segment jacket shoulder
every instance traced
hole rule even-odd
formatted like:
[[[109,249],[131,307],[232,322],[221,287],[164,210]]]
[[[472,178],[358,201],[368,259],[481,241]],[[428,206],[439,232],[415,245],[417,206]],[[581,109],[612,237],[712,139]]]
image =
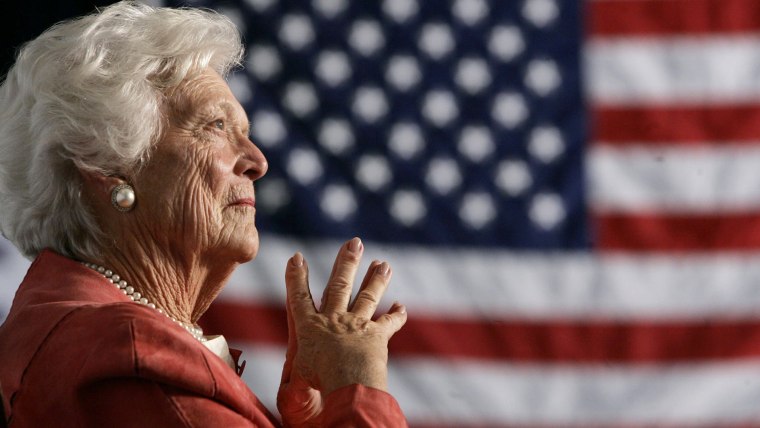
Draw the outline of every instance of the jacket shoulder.
[[[81,365],[78,369],[83,384],[111,378],[124,377],[136,377],[169,385],[211,397],[216,395],[216,376],[227,374],[224,369],[235,375],[217,356],[213,354],[181,327],[164,315],[148,307],[132,303],[120,302],[85,306],[73,310],[50,335],[46,347],[60,357],[75,357]],[[74,353],[62,351],[66,349],[76,349]]]

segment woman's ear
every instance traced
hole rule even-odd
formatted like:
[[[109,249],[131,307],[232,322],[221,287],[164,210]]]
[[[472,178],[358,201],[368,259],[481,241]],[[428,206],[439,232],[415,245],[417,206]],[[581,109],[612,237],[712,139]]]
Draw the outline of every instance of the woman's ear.
[[[106,175],[99,171],[79,169],[79,173],[83,183],[84,187],[93,192],[93,191],[99,194],[109,195],[116,186],[128,183],[125,178],[118,176],[112,176]]]
[[[112,207],[121,212],[127,212],[133,210],[135,203],[135,193],[133,187],[129,184],[125,178],[118,176],[110,176],[97,171],[79,169],[79,173],[82,178],[82,187],[94,206],[98,206],[105,205],[107,200]]]

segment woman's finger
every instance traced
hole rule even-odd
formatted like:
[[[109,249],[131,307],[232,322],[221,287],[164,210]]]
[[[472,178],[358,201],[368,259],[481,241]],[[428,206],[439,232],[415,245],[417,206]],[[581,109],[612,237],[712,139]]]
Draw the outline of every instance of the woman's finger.
[[[286,268],[285,283],[286,281],[286,300],[292,317],[294,329],[293,334],[299,328],[299,324],[305,317],[316,313],[316,309],[309,289],[308,276],[308,265],[299,251],[289,261]]]
[[[358,292],[352,306],[351,311],[358,316],[369,319],[372,317],[383,295],[387,289],[391,275],[391,270],[388,262],[382,262],[370,267],[368,273],[368,277],[362,287]]]
[[[407,320],[407,314],[406,307],[398,302],[394,302],[389,311],[381,316],[375,321],[382,331],[384,331],[388,339],[401,329]]]
[[[342,246],[336,258],[331,275],[323,294],[322,304],[320,311],[324,313],[329,313],[344,312],[347,310],[353,284],[363,250],[363,246],[359,238],[355,237]]]
[[[359,293],[366,288],[369,282],[373,275],[375,267],[381,263],[379,260],[373,260],[368,267],[359,289]],[[354,297],[349,306],[349,311],[353,311],[354,306],[356,301],[356,297]]]
[[[285,305],[286,307],[288,334],[287,348],[286,355],[281,378],[281,385],[284,385],[290,382],[291,375],[297,349],[297,338],[292,313],[289,302]]]

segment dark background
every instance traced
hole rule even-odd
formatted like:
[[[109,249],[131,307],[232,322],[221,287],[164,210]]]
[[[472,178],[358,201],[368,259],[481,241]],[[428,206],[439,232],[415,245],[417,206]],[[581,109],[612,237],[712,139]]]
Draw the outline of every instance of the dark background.
[[[102,7],[114,3],[114,0],[11,0],[3,4],[3,12],[0,16],[0,27],[2,34],[1,40],[0,75],[4,77],[13,62],[18,48],[25,42],[33,39],[53,24],[62,20],[86,14],[95,10],[96,7]]]

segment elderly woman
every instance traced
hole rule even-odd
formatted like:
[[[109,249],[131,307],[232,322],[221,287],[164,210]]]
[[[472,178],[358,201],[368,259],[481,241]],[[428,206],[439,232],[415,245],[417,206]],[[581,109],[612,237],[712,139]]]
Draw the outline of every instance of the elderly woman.
[[[0,379],[3,408],[10,426],[267,426],[280,425],[239,378],[239,370],[222,337],[206,337],[196,323],[238,265],[254,258],[258,250],[253,182],[265,175],[268,162],[248,137],[249,125],[245,113],[222,77],[241,60],[241,41],[231,21],[211,12],[157,8],[122,2],[94,15],[56,25],[23,48],[0,90],[0,224],[3,235],[34,261],[17,292],[7,320],[0,329]],[[372,262],[353,301],[350,290],[364,249],[358,237],[341,247],[319,308],[315,306],[308,288],[306,260],[297,252],[285,265],[289,335],[287,353],[277,403],[285,426],[401,426],[406,424],[396,401],[386,392],[387,341],[406,322],[405,308],[397,303],[375,321],[371,319],[392,275],[388,263]]]

